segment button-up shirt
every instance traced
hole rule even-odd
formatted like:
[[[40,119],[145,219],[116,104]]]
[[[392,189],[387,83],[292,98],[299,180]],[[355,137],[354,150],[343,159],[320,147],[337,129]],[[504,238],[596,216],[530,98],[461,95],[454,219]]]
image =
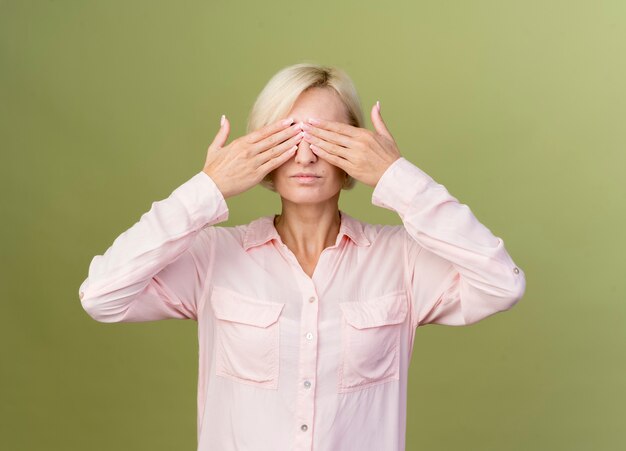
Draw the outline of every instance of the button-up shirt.
[[[511,307],[524,295],[525,274],[513,261],[500,238],[479,222],[467,205],[461,203],[440,184],[402,156],[389,166],[373,189],[372,204],[395,211],[402,220],[402,226],[364,223],[340,209],[341,225],[334,244],[323,250],[310,278],[275,229],[272,215],[260,217],[247,224],[229,227],[215,225],[228,219],[229,211],[225,199],[210,176],[201,171],[174,190],[168,198],[154,203],[138,222],[116,238],[105,253],[92,258],[87,278],[78,289],[82,307],[93,319],[105,323],[161,320],[171,318],[198,321],[199,361],[197,408],[197,449],[203,451],[357,451],[405,450],[407,379],[416,328],[425,324],[468,325]]]

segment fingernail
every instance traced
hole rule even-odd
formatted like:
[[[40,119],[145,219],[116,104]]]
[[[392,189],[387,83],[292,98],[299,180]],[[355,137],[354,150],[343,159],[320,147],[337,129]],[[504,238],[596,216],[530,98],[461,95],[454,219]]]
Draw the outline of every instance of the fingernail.
[[[293,118],[289,118],[283,121],[283,125],[287,126],[292,124],[294,122]]]
[[[380,103],[377,99],[377,106],[379,113],[381,110]]]
[[[308,118],[307,122],[311,123],[309,124],[318,125],[319,123],[319,121],[317,119],[313,118]]]
[[[224,114],[221,116],[220,125],[223,126],[225,122],[225,116]]]

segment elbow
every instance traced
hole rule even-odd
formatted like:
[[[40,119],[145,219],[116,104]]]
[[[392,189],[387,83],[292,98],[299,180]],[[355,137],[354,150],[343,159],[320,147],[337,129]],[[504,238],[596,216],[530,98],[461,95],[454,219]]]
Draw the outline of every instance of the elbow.
[[[79,297],[81,305],[84,311],[94,320],[101,323],[110,323],[120,321],[119,316],[119,308],[115,309],[115,302],[112,302],[110,294],[96,291],[94,291],[93,280],[88,277],[81,284],[78,290]]]
[[[101,322],[106,322],[103,315],[101,306],[96,297],[91,295],[89,292],[89,278],[86,278],[81,284],[78,291],[80,302],[83,309],[90,317],[96,321]]]
[[[101,323],[101,315],[98,308],[98,304],[93,297],[88,295],[87,290],[89,282],[89,278],[86,278],[81,284],[78,291],[79,297],[80,302],[83,309],[91,318]]]
[[[478,291],[471,294],[459,297],[466,300],[461,303],[463,306],[462,320],[457,321],[454,325],[470,325],[478,322],[485,318],[497,313],[506,311],[510,309],[519,302],[524,295],[526,283],[524,274],[520,269],[518,273],[514,273],[515,277],[508,278],[506,284],[501,281],[495,288],[488,291]]]
[[[104,313],[104,312],[97,298],[86,296],[84,292],[80,290],[79,295],[80,301],[83,309],[91,318],[98,322],[104,323],[111,322]]]
[[[518,267],[513,268],[513,276],[511,281],[509,285],[506,290],[506,296],[508,300],[508,305],[507,309],[511,308],[519,302],[523,297],[525,293],[526,289],[526,280],[524,272]]]
[[[94,320],[101,323],[112,323],[124,321],[125,311],[122,311],[112,303],[107,301],[104,297],[91,295],[87,292],[80,290],[79,295],[80,300],[83,310]]]

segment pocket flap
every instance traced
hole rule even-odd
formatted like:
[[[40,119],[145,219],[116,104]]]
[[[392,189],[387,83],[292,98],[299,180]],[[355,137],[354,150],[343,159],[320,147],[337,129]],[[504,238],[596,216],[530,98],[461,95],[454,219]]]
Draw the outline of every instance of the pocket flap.
[[[279,303],[263,301],[243,295],[222,287],[214,287],[211,296],[211,303],[216,317],[220,319],[252,325],[260,327],[266,327],[276,322],[282,310],[284,303]]]
[[[365,301],[353,302],[355,301],[340,302],[339,305],[347,322],[358,329],[403,323],[407,313],[407,298],[405,292],[398,292],[373,299],[369,299]]]

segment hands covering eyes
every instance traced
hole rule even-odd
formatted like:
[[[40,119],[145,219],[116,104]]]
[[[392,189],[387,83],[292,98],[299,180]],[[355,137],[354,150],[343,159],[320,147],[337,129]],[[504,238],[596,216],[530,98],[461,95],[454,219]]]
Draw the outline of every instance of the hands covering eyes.
[[[379,102],[371,110],[371,118],[376,131],[355,127],[345,123],[311,118],[304,125],[304,138],[310,145],[311,150],[317,155],[332,164],[339,167],[356,179],[370,186],[375,187],[378,181],[387,168],[401,156],[398,148],[393,137],[387,128],[381,116]]]
[[[271,171],[285,162],[294,155],[298,143],[304,138],[299,124],[289,125],[294,121],[290,119],[282,119],[234,140],[229,144],[224,146],[230,130],[230,122],[224,117],[221,127],[208,149],[203,171],[208,174],[218,187],[225,199],[238,194],[256,185]]]
[[[221,127],[208,149],[203,171],[215,182],[225,198],[238,194],[256,185],[270,172],[281,165],[294,155],[300,142],[306,140],[315,154],[343,170],[356,179],[370,186],[375,187],[379,179],[389,166],[401,156],[393,137],[387,128],[381,116],[379,102],[371,109],[371,118],[376,131],[356,127],[340,122],[311,118],[302,124],[293,124],[293,119],[282,119],[234,140],[229,145],[224,145],[230,132],[230,122],[223,116]]]

